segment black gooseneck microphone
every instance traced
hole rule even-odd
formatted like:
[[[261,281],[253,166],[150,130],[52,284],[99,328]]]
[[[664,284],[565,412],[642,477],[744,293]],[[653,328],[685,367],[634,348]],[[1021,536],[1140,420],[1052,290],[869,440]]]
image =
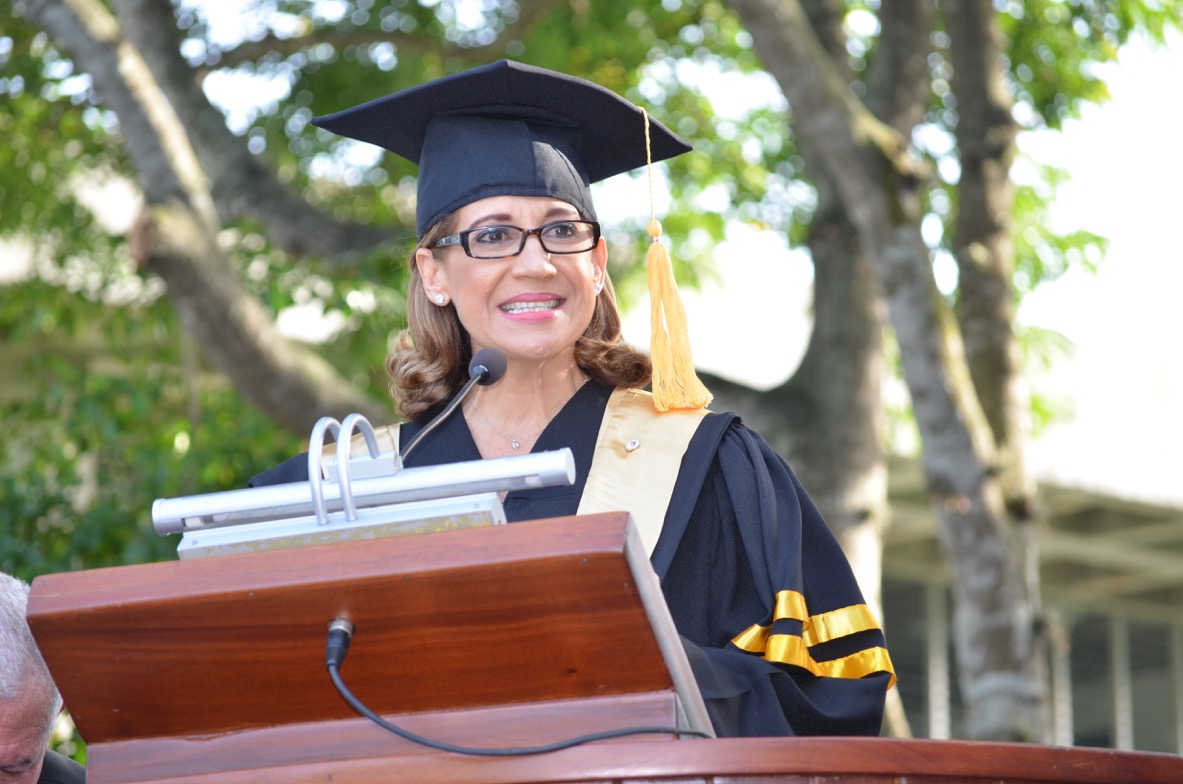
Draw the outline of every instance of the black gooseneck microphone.
[[[418,433],[400,454],[400,463],[404,461],[413,448],[452,413],[466,397],[474,385],[488,386],[498,381],[504,376],[507,366],[507,360],[500,350],[493,348],[486,348],[477,352],[472,358],[468,366],[469,379],[443,410],[426,426]]]

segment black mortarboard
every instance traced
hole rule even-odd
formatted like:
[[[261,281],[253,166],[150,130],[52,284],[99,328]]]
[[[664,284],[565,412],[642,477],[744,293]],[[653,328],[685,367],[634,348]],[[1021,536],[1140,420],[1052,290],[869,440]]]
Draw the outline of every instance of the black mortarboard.
[[[444,215],[482,198],[502,195],[554,197],[574,205],[585,219],[595,220],[590,183],[690,151],[691,147],[639,108],[609,90],[586,80],[532,66],[505,60],[451,75],[315,120],[313,124],[344,136],[375,144],[418,164],[417,234],[421,238]],[[647,257],[651,297],[653,400],[659,410],[704,407],[712,397],[694,373],[684,312],[667,253],[659,240],[662,224],[652,216],[647,231],[652,239]]]
[[[503,59],[492,64],[445,77],[327,116],[315,118],[313,124],[344,136],[375,144],[420,165],[418,182],[417,231],[420,237],[442,216],[476,200],[495,195],[551,196],[575,205],[586,219],[596,219],[588,184],[690,151],[689,145],[616,93],[584,79]],[[646,150],[646,119],[650,149]]]

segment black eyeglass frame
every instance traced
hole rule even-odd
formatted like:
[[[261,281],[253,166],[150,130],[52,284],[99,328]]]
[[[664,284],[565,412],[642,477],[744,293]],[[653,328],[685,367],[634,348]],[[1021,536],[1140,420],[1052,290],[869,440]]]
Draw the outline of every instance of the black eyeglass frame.
[[[531,235],[536,235],[544,251],[551,254],[567,255],[587,252],[594,249],[602,236],[600,223],[596,221],[565,219],[551,222],[532,229],[526,229],[508,224],[481,226],[442,237],[431,246],[432,249],[459,245],[469,257],[479,260],[488,260],[509,258],[519,255],[524,250],[525,244]],[[469,244],[469,237],[474,233],[491,229],[510,229],[522,232],[519,246],[515,252],[494,256],[475,256]],[[592,226],[593,234],[588,247],[575,250],[556,250],[547,246],[543,233],[549,228],[564,224],[578,224]]]

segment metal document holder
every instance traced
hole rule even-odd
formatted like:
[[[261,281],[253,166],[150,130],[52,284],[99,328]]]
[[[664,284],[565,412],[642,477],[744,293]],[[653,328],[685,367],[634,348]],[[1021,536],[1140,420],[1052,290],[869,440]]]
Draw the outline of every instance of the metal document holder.
[[[506,523],[499,493],[513,490],[572,484],[575,464],[570,449],[501,458],[404,469],[397,451],[379,451],[371,425],[360,414],[352,414],[341,423],[329,416],[319,420],[309,440],[309,481],[167,499],[156,499],[152,511],[154,525],[159,535],[182,534],[177,553],[182,559],[446,530]],[[336,457],[321,461],[326,430],[337,438]],[[364,455],[351,455],[355,429],[369,447]]]

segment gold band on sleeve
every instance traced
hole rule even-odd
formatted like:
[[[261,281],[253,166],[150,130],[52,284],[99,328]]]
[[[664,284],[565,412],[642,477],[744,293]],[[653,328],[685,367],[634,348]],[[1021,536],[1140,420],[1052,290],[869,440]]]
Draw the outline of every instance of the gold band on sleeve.
[[[802,624],[801,635],[779,633],[773,634],[771,626],[755,624],[733,638],[732,643],[742,650],[761,656],[767,660],[799,667],[821,677],[858,678],[877,672],[888,672],[891,676],[889,688],[895,684],[896,676],[887,650],[880,646],[865,649],[837,659],[816,661],[809,650],[813,646],[867,630],[880,628],[870,609],[864,604],[854,605],[810,616],[803,596],[797,591],[785,590],[777,594],[773,620],[799,620]]]

